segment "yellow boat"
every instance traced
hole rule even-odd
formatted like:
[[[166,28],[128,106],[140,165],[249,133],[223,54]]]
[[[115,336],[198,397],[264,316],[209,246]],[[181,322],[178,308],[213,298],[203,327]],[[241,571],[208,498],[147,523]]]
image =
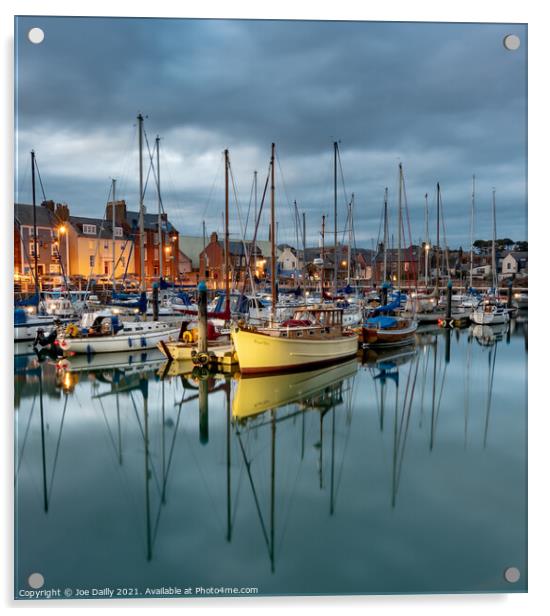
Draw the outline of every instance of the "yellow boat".
[[[353,356],[357,353],[358,343],[357,334],[344,329],[342,324],[343,310],[331,307],[327,308],[304,307],[296,310],[292,319],[282,323],[263,328],[242,326],[234,329],[231,334],[238,360],[240,372],[244,374],[251,374],[286,371],[302,368],[315,367],[335,362]]]
[[[288,374],[278,374],[266,376],[250,377],[237,377],[237,386],[233,400],[232,413],[235,418],[242,419],[288,404],[307,398],[324,389],[354,375],[359,367],[356,358],[335,365],[314,370],[305,370]]]

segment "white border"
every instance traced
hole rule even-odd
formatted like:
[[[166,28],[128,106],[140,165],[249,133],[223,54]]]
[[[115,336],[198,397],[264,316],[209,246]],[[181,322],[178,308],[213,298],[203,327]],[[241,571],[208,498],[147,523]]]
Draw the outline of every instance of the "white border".
[[[531,203],[529,221],[531,287],[530,291],[531,331],[537,334],[531,341],[529,379],[530,410],[529,419],[529,593],[520,595],[382,596],[320,598],[224,599],[172,601],[62,602],[44,602],[39,605],[12,601],[13,559],[13,464],[12,372],[9,360],[1,375],[0,389],[4,397],[2,431],[4,458],[2,462],[2,505],[0,509],[3,537],[2,561],[1,602],[6,606],[27,611],[48,607],[110,611],[125,609],[155,609],[216,610],[222,608],[229,611],[298,609],[325,612],[341,609],[352,612],[376,609],[385,613],[438,614],[469,610],[489,614],[537,613],[542,605],[548,605],[545,588],[548,565],[548,461],[540,455],[548,449],[549,427],[547,394],[543,384],[547,380],[544,343],[548,338],[548,325],[539,333],[544,322],[537,316],[549,303],[543,301],[545,278],[542,269],[549,261],[545,248],[550,227],[548,223],[549,189],[543,190],[542,183],[549,173],[541,168],[548,159],[548,123],[546,116],[550,108],[546,86],[548,48],[547,21],[542,10],[543,3],[462,1],[451,3],[422,0],[395,0],[359,6],[357,1],[345,0],[313,8],[306,2],[280,0],[276,3],[250,3],[242,0],[205,2],[181,5],[163,0],[137,6],[111,0],[77,5],[73,2],[49,0],[47,4],[36,0],[16,3],[12,0],[2,4],[0,23],[3,85],[1,92],[2,159],[5,163],[0,168],[3,203],[1,233],[4,246],[12,247],[13,159],[13,18],[14,14],[197,17],[384,20],[393,21],[455,21],[520,22],[529,24],[529,194]],[[5,259],[1,272],[3,326],[0,330],[0,348],[11,351],[11,264],[11,247],[3,251]]]

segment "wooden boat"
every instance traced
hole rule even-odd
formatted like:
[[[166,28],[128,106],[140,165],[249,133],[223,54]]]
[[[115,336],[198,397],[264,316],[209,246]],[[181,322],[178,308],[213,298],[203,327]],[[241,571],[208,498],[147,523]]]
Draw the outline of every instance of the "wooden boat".
[[[343,327],[343,309],[331,307],[302,307],[295,309],[292,319],[277,324],[275,310],[277,302],[277,270],[275,250],[276,245],[275,230],[275,144],[272,144],[270,165],[271,183],[271,270],[275,275],[271,275],[271,323],[268,327],[239,326],[232,330],[231,335],[237,355],[241,373],[247,374],[289,371],[307,366],[312,367],[333,363],[356,354],[357,350],[357,335]]]
[[[332,385],[352,376],[356,373],[358,366],[356,359],[352,359],[333,366],[299,371],[288,374],[278,374],[266,376],[250,377],[237,377],[237,388],[233,399],[232,414],[236,419],[242,419],[260,414],[267,410],[300,401]]]
[[[416,320],[402,317],[384,316],[376,316],[367,319],[363,326],[357,330],[359,335],[359,342],[365,345],[372,346],[379,346],[384,347],[405,345],[414,342],[414,338],[418,325]]]
[[[243,326],[234,328],[231,334],[242,374],[264,373],[291,370],[308,366],[312,367],[336,362],[356,354],[358,337],[354,332],[345,330],[342,325],[343,311],[336,308],[301,308],[295,311],[293,319],[264,328]]]

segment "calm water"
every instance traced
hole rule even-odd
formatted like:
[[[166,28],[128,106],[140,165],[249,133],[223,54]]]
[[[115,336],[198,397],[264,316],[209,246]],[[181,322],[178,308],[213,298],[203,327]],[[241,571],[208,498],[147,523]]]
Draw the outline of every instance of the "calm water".
[[[175,365],[165,376],[159,354],[114,358],[122,367],[113,369],[105,355],[88,364],[80,357],[67,369],[50,362],[39,364],[31,357],[16,357],[16,595],[29,589],[28,576],[38,571],[45,577],[44,589],[96,592],[120,587],[143,596],[146,589],[257,588],[259,594],[300,594],[525,591],[527,587],[527,322],[512,322],[507,332],[433,330],[419,335],[416,347],[384,356],[372,354],[326,370],[284,376],[243,379],[223,377],[201,379],[176,373]],[[522,576],[515,585],[505,581],[504,570],[517,566]]]

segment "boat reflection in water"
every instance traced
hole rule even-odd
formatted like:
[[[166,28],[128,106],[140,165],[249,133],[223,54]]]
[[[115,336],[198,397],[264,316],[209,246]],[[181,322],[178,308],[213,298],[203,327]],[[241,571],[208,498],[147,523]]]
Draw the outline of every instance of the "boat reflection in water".
[[[366,350],[360,357],[315,370],[260,376],[214,374],[185,362],[166,363],[160,353],[78,356],[55,362],[21,355],[15,361],[16,419],[16,585],[23,588],[30,573],[39,569],[53,585],[102,588],[114,584],[142,587],[199,585],[257,586],[264,594],[445,591],[482,589],[513,591],[502,577],[502,561],[512,562],[525,571],[525,407],[521,385],[525,380],[526,323],[513,323],[507,330],[421,328],[414,345],[393,350]],[[410,571],[411,557],[422,564],[422,578]],[[73,566],[76,553],[81,566]]]
[[[340,382],[344,379],[353,376],[357,370],[357,362],[355,358],[343,363],[319,369],[257,377],[243,377],[237,376],[237,386],[234,396],[232,409],[233,417],[239,420],[254,416],[267,410],[273,410],[281,406],[300,402]]]

